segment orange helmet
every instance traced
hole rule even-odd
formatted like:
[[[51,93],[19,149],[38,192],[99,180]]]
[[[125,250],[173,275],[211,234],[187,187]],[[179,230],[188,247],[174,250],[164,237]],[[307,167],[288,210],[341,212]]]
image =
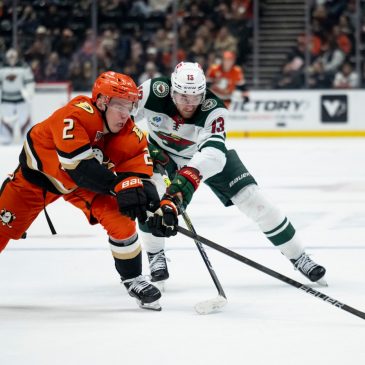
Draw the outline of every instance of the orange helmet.
[[[236,54],[234,52],[230,51],[224,51],[223,54],[223,58],[226,59],[235,60],[236,58]]]
[[[137,102],[138,98],[138,90],[136,85],[134,81],[129,76],[111,71],[107,71],[98,76],[93,86],[92,93],[92,100],[95,102],[99,94],[105,95],[109,98],[115,97],[125,99],[133,102]]]

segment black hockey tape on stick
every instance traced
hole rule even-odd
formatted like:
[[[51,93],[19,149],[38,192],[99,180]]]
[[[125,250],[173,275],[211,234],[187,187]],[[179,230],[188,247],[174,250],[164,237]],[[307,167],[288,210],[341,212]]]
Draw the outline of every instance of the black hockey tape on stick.
[[[284,282],[301,290],[338,308],[348,312],[365,320],[365,313],[343,303],[342,303],[335,299],[310,287],[300,283],[267,267],[249,259],[231,250],[194,233],[178,225],[178,232],[196,241],[197,240],[203,244],[212,248],[241,262],[256,269]]]

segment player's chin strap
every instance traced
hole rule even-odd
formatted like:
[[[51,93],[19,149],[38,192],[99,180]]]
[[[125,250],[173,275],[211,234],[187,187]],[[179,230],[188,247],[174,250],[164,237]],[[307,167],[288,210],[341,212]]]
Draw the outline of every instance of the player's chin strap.
[[[194,239],[196,245],[202,257],[204,262],[215,285],[218,291],[218,297],[213,299],[204,301],[196,304],[195,309],[199,314],[207,314],[215,310],[222,308],[226,303],[227,299],[221,284],[202,245],[198,239]],[[174,201],[176,204],[186,224],[190,231],[193,235],[197,235],[192,223],[190,219],[185,210],[184,206],[178,201]],[[156,167],[158,171],[162,176],[165,183],[167,187],[171,184],[171,182],[163,166],[157,163]]]
[[[101,111],[102,116],[104,124],[105,124],[106,128],[107,129],[109,133],[114,134],[109,127],[106,116],[107,106],[106,104],[105,109],[104,111]]]

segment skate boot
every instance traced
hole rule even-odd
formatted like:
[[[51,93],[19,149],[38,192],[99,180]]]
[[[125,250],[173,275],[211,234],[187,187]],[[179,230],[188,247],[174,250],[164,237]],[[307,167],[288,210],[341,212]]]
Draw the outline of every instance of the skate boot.
[[[160,250],[159,252],[155,253],[151,253],[147,252],[147,254],[149,262],[151,275],[151,282],[158,282],[167,280],[169,277],[169,273],[167,267],[166,259],[165,255],[164,250]]]
[[[161,296],[160,290],[153,285],[149,283],[143,275],[139,275],[137,278],[127,279],[122,281],[124,285],[128,291],[129,295],[135,298],[139,306],[144,309],[149,309],[158,311],[162,310],[158,300]]]
[[[323,266],[319,265],[312,260],[306,253],[302,253],[298,259],[293,259],[289,260],[293,263],[295,269],[299,271],[312,282],[316,282],[321,285],[327,286],[327,282],[323,278],[326,272],[326,270]]]

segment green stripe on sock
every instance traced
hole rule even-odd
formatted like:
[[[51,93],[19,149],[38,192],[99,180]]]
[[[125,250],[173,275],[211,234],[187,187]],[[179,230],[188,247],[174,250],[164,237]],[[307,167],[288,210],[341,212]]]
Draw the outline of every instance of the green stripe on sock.
[[[287,217],[286,216],[282,223],[272,230],[270,231],[264,232],[265,236],[266,235],[273,233],[278,230],[285,225],[287,221]]]
[[[267,238],[272,242],[272,243],[274,246],[278,246],[283,244],[287,242],[292,239],[295,233],[295,230],[291,223],[289,222],[288,226],[281,232],[276,235]]]

